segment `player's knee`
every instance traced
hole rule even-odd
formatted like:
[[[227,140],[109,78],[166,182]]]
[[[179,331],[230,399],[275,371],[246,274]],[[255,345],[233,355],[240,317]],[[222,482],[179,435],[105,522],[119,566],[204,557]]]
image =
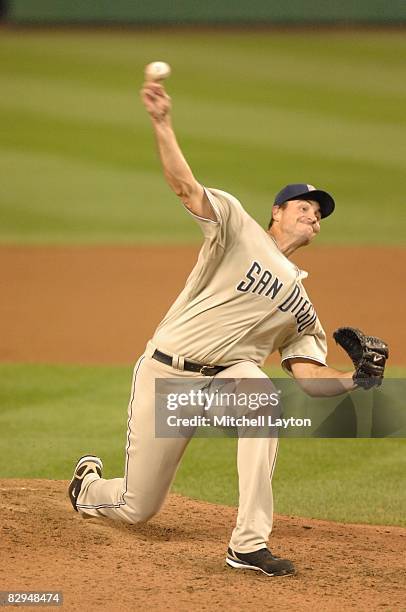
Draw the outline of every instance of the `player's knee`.
[[[155,509],[156,508],[144,508],[140,513],[140,522],[146,522],[148,521],[156,515],[159,510],[159,508]]]
[[[160,508],[160,505],[154,505],[149,503],[145,504],[139,503],[135,503],[130,499],[123,508],[125,521],[131,524],[136,524],[142,522],[146,522],[156,515]]]

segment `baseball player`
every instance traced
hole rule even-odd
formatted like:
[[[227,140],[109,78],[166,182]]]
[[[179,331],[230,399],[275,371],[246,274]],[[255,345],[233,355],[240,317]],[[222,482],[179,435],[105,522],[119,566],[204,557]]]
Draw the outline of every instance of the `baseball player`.
[[[146,82],[140,95],[151,119],[165,178],[203,232],[204,240],[197,262],[182,291],[156,330],[144,353],[135,364],[128,414],[128,428],[124,477],[108,480],[102,478],[102,460],[94,455],[83,456],[77,463],[69,489],[73,509],[84,515],[103,516],[132,523],[148,520],[158,512],[166,497],[188,442],[189,438],[155,438],[154,408],[155,404],[155,379],[185,379],[268,379],[261,368],[269,354],[279,350],[283,366],[309,394],[316,395],[320,379],[324,379],[323,395],[335,395],[354,389],[364,375],[368,387],[379,384],[382,378],[387,354],[385,346],[370,346],[364,336],[353,337],[351,328],[346,328],[344,346],[352,357],[356,341],[363,343],[362,353],[353,357],[356,370],[344,373],[326,365],[326,336],[303,285],[307,274],[296,267],[289,258],[297,249],[310,243],[319,234],[321,221],[333,212],[335,204],[331,195],[308,184],[289,184],[276,195],[269,228],[265,230],[250,217],[236,198],[223,191],[203,187],[195,178],[178,145],[171,122],[171,101],[161,83]],[[269,576],[289,575],[295,572],[292,561],[274,556],[267,546],[272,527],[273,505],[271,481],[277,453],[277,439],[273,437],[253,438],[243,437],[238,440],[239,509],[236,525],[231,535],[226,562],[232,568],[259,570]]]

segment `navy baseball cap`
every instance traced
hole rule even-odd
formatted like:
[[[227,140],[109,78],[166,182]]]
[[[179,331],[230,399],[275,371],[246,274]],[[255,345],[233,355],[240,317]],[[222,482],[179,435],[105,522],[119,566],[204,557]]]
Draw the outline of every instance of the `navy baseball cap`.
[[[318,202],[320,206],[321,217],[324,218],[330,215],[334,210],[335,206],[335,202],[331,195],[325,191],[318,189],[312,185],[308,184],[290,184],[283,188],[275,197],[274,205],[280,205],[290,200],[298,200],[302,199],[309,200],[313,200]]]

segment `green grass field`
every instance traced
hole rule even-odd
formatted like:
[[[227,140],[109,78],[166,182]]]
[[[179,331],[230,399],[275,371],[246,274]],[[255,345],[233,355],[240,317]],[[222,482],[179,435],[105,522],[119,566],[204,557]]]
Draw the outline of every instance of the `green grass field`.
[[[0,478],[36,478],[69,479],[76,459],[87,451],[103,456],[106,477],[115,477],[123,474],[127,406],[131,380],[131,369],[127,367],[97,367],[0,364],[0,459]],[[276,512],[352,522],[406,525],[406,490],[404,486],[406,440],[392,439],[282,439],[274,482]],[[237,504],[236,440],[228,438],[195,438],[189,445],[177,476],[174,490],[190,496],[218,503]]]
[[[273,194],[288,182],[309,182],[330,189],[337,197],[337,213],[325,223],[318,242],[341,243],[404,244],[406,224],[404,210],[406,139],[406,68],[405,63],[406,41],[403,32],[233,32],[45,32],[1,32],[0,43],[0,171],[0,242],[5,243],[97,243],[190,242],[201,237],[165,185],[159,168],[149,121],[138,97],[145,62],[163,58],[173,65],[173,76],[167,84],[174,103],[174,119],[179,138],[199,181],[233,192],[262,224],[268,221]]]

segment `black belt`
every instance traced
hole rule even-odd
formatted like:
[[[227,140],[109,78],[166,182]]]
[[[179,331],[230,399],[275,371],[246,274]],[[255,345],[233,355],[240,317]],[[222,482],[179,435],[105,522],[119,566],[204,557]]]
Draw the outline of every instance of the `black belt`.
[[[214,376],[218,373],[225,369],[228,366],[212,365],[206,365],[190,361],[185,359],[183,369],[187,371],[190,371],[199,373],[203,376]],[[173,359],[172,356],[166,354],[156,349],[151,357],[171,367]]]

